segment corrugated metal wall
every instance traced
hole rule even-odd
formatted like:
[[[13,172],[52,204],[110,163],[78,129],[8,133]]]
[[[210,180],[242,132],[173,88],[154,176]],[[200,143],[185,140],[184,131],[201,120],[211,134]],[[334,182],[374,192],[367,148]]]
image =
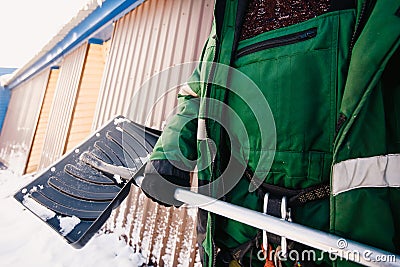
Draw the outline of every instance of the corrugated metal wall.
[[[83,45],[65,57],[58,71],[52,70],[48,84],[50,69],[14,89],[12,95],[0,141],[0,157],[7,163],[12,161],[21,166],[23,171],[30,151],[29,161],[26,167],[27,172],[43,169],[59,158],[63,153],[73,147],[89,134],[90,128],[97,129],[116,114],[127,115],[133,97],[143,83],[155,74],[169,67],[185,62],[196,61],[211,28],[214,0],[148,0],[116,22],[108,53],[104,53],[108,46],[92,45]],[[164,208],[147,199],[137,188],[132,188],[131,193],[107,222],[105,230],[120,233],[129,244],[160,266],[198,266],[199,259],[195,239],[195,227],[196,211],[186,209]],[[135,115],[135,121],[159,129],[175,105],[177,90],[160,100],[151,121],[145,122],[146,116],[143,111],[143,105],[156,102],[156,95],[149,92],[143,92],[139,102],[133,104]],[[17,155],[22,155],[20,162],[15,160]],[[46,97],[42,105],[47,84]]]
[[[90,134],[97,101],[98,97],[105,64],[106,56],[105,46],[97,44],[90,44],[88,50],[83,71],[82,78],[79,88],[77,98],[74,109],[68,136],[65,152],[67,152],[83,141]]]
[[[44,140],[47,126],[49,121],[49,117],[51,106],[53,102],[56,87],[59,75],[60,69],[51,69],[51,70],[43,102],[41,109],[38,123],[34,138],[32,147],[29,155],[28,162],[26,168],[25,173],[37,172],[43,148]]]
[[[5,119],[2,132],[0,138],[0,158],[5,164],[17,174],[21,174],[24,172],[27,159],[29,154],[37,124],[38,119],[49,75],[49,70],[45,70],[39,74],[15,88],[11,91],[11,97],[7,113]]]
[[[11,95],[10,90],[6,89],[1,86],[0,87],[0,133],[2,128],[6,114],[10,99],[10,98]]]
[[[83,67],[86,56],[88,44],[84,44],[73,52],[65,57],[60,67],[60,73],[57,84],[55,94],[50,113],[49,120],[44,141],[43,149],[39,166],[39,170],[40,170],[48,166],[62,155],[64,151],[74,106],[75,106],[77,92],[81,81]]]
[[[194,61],[198,59],[203,45],[211,28],[213,9],[213,0],[149,0],[122,18],[116,23],[102,84],[93,126],[95,130],[116,114],[126,115],[130,106],[131,99],[143,83],[153,75],[171,66],[184,62]],[[155,204],[144,196],[137,188],[133,187],[126,201],[121,204],[107,224],[105,230],[113,231],[121,234],[131,246],[140,251],[159,266],[198,266],[199,259],[195,239],[195,211],[186,209],[166,208]],[[160,128],[167,115],[173,108],[176,102],[176,90],[158,103],[160,107],[148,126]],[[144,94],[136,109],[138,115],[136,121],[143,124],[145,120],[141,105],[156,102],[155,96],[148,94]]]
[[[198,59],[203,45],[210,31],[213,11],[213,0],[208,0],[149,0],[119,20],[116,24],[111,46],[110,55],[107,63],[93,126],[95,130],[115,115],[120,114],[126,115],[133,96],[143,83],[155,74],[169,67],[180,63],[194,61]],[[176,93],[172,93],[159,104],[164,107],[163,114],[158,114],[157,119],[150,125],[160,128],[165,116],[172,108],[176,101]],[[146,102],[154,102],[151,96],[147,96]],[[144,124],[144,120],[138,122]],[[142,112],[138,108],[138,113]]]

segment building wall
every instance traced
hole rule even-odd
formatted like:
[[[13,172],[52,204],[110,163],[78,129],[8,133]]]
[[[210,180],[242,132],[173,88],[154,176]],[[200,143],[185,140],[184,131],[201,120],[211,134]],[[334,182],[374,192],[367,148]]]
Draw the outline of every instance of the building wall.
[[[143,93],[143,97],[133,99],[143,83],[155,74],[169,67],[185,62],[190,62],[198,60],[203,45],[211,28],[213,9],[213,0],[178,0],[174,1],[170,0],[149,0],[116,22],[111,45],[109,58],[107,62],[100,93],[100,95],[93,126],[95,130],[114,116],[121,114],[128,116],[128,111],[136,112],[134,120],[140,123],[145,123],[147,114],[142,114],[143,103],[153,103],[157,100],[155,95]],[[162,99],[159,105],[164,107],[148,125],[160,129],[163,121],[176,103],[176,91],[172,91],[167,97]],[[137,107],[132,111],[133,106]],[[131,101],[140,101],[134,103]]]
[[[213,6],[213,0],[149,0],[116,22],[102,83],[99,99],[93,124],[93,129],[97,129],[115,115],[122,114],[139,123],[156,128],[161,129],[164,122],[176,104],[177,88],[173,89],[166,97],[160,99],[151,91],[140,88],[150,77],[168,68],[184,62],[189,62],[198,60],[203,45],[211,29]],[[141,193],[136,187],[132,187],[130,194],[107,222],[105,230],[119,232],[130,245],[161,266],[193,266],[199,262],[195,231],[196,211],[185,209],[167,208],[157,205]],[[151,117],[144,112],[146,106],[152,103],[158,103]],[[179,75],[189,75],[191,71]]]
[[[50,113],[44,141],[43,148],[39,165],[39,170],[40,170],[48,166],[56,160],[61,157],[65,150],[65,146],[69,131],[71,119],[76,100],[77,93],[81,82],[82,72],[87,52],[88,44],[84,44],[65,57],[60,66],[60,72]]]
[[[18,86],[11,91],[11,97],[7,113],[4,122],[0,138],[0,158],[2,162],[16,173],[21,174],[24,172],[37,124],[40,109],[43,99],[49,75],[49,70],[45,70],[34,77]]]
[[[98,98],[100,87],[106,59],[106,52],[105,48],[108,45],[90,44],[88,50],[83,70],[82,77],[73,111],[71,122],[64,153],[69,151],[79,144],[90,135],[95,109]]]
[[[31,149],[26,167],[25,173],[31,173],[37,171],[42,153],[45,135],[47,126],[49,121],[49,117],[51,106],[53,102],[56,87],[59,75],[60,69],[51,69],[50,76],[48,81],[43,103],[41,107],[37,128],[35,132],[32,148]]]
[[[58,69],[52,69],[40,115],[38,125],[30,155],[26,168],[26,173],[34,172],[42,169],[47,166],[63,154],[67,152],[87,138],[91,131],[92,123],[105,63],[107,45],[97,44],[92,43],[84,45],[74,53],[68,56],[62,64],[61,69],[65,71],[63,72]],[[61,125],[63,130],[56,132],[53,130]],[[58,140],[55,146],[51,145],[54,140]],[[59,81],[60,72],[64,74]],[[47,147],[45,147],[45,138],[47,138]],[[73,79],[67,80],[70,74]],[[50,124],[51,111],[53,118]],[[42,160],[42,165],[39,165]]]
[[[214,0],[148,0],[115,22],[112,39],[106,45],[84,44],[65,56],[58,71],[52,70],[48,83],[49,69],[43,73],[41,87],[35,77],[25,83],[36,84],[30,87],[24,84],[14,89],[3,132],[0,138],[0,157],[8,163],[16,152],[22,151],[25,163],[29,155],[28,165],[21,164],[29,172],[46,168],[79,143],[92,131],[97,129],[114,116],[120,114],[127,116],[137,122],[160,130],[175,106],[178,88],[172,88],[171,92],[161,99],[154,93],[162,82],[158,80],[152,85],[155,91],[148,91],[142,86],[154,75],[161,71],[184,62],[192,62],[197,60],[211,28]],[[156,204],[144,196],[137,188],[133,187],[130,194],[106,223],[105,230],[118,232],[130,245],[160,266],[192,266],[199,262],[195,231],[196,211],[187,209],[166,208]],[[151,115],[144,111],[148,103],[158,103]],[[183,77],[190,75],[191,69],[178,74]],[[42,100],[47,86],[46,96],[42,106]],[[32,87],[42,90],[27,90]],[[35,135],[32,150],[31,144]]]

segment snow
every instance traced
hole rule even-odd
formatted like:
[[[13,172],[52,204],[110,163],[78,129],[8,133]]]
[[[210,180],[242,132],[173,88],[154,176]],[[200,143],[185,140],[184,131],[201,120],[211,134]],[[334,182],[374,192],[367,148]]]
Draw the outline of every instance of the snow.
[[[197,208],[195,207],[187,207],[187,215],[195,221],[197,217]]]
[[[60,223],[60,227],[61,229],[60,231],[63,236],[65,236],[69,234],[75,227],[77,225],[81,222],[81,220],[75,216],[69,217],[63,217],[59,216],[57,217]]]
[[[52,211],[41,205],[31,198],[31,197],[30,193],[29,193],[25,195],[23,200],[23,204],[36,214],[39,217],[43,220],[45,221],[50,219],[54,217],[56,214]]]
[[[121,118],[123,117],[114,119],[114,125],[116,125],[120,124],[124,122],[129,122],[129,120],[125,118]]]
[[[27,157],[27,146],[24,144],[15,144],[11,146],[11,151],[9,151],[3,147],[0,151],[0,157],[3,159],[7,159],[9,169],[14,170],[17,174],[21,174],[23,173]],[[23,129],[21,128],[17,131],[24,131],[27,129]]]
[[[140,157],[140,159],[143,163],[147,162],[150,158],[150,155],[145,156],[147,157]]]
[[[13,74],[5,74],[1,76],[0,77],[0,86],[4,86],[6,83],[10,78],[10,76],[11,78]]]
[[[115,233],[97,233],[83,249],[76,249],[71,246],[58,234],[32,213],[14,199],[12,196],[35,178],[28,176],[18,176],[7,170],[0,170],[0,208],[1,212],[0,223],[0,258],[1,266],[13,266],[20,267],[24,266],[35,267],[73,267],[77,266],[94,267],[103,267],[116,266],[114,267],[141,266],[145,261],[143,255],[134,252],[132,247],[126,245],[125,241],[121,239],[119,234]],[[61,218],[62,223],[62,227],[66,233],[74,227],[79,219],[71,217]],[[25,191],[27,197],[32,193]]]
[[[93,3],[96,2],[97,5],[101,7],[102,7],[103,1],[106,1],[104,0],[90,0],[84,5],[83,9],[86,10],[88,10]]]
[[[120,184],[123,182],[120,175],[116,174],[113,175],[115,176],[113,176],[117,183]]]

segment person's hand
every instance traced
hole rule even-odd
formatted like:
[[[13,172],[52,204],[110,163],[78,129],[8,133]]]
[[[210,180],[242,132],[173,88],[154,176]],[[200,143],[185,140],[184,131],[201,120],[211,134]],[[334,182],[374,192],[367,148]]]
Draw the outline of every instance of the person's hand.
[[[183,203],[175,199],[174,196],[175,191],[177,188],[190,189],[190,181],[185,179],[175,177],[166,175],[162,176],[156,173],[148,173],[145,174],[141,184],[141,188],[145,195],[154,201],[161,205],[168,207],[173,206],[180,207]]]

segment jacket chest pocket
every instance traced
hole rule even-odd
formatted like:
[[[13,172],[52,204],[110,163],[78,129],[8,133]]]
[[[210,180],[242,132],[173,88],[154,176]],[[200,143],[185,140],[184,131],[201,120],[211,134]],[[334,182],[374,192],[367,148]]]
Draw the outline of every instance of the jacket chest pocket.
[[[311,39],[317,36],[317,27],[313,27],[313,28],[299,32],[294,33],[282,36],[264,40],[256,43],[245,46],[238,50],[236,54],[236,59],[251,54],[259,52],[265,50],[293,44]]]
[[[345,73],[348,62],[346,56],[340,49],[348,47],[354,18],[353,12],[341,11],[326,14],[302,23],[262,34],[239,43],[238,49],[236,54],[235,67],[253,80],[262,92],[268,102],[275,121],[277,142],[275,150],[283,152],[301,152],[313,151],[327,153],[331,153],[337,114],[337,104],[339,100],[341,88],[345,81]],[[251,117],[247,112],[241,112],[243,103],[235,94],[229,94],[229,103],[237,112],[244,122],[249,121]],[[248,123],[248,133],[256,133],[257,129],[251,129],[252,125]],[[258,141],[251,142],[253,138],[263,138],[255,135],[250,137],[250,144]],[[341,30],[342,26],[347,30]],[[271,170],[274,171],[274,163]],[[343,24],[349,23],[348,27]],[[304,172],[305,177],[309,176]]]

